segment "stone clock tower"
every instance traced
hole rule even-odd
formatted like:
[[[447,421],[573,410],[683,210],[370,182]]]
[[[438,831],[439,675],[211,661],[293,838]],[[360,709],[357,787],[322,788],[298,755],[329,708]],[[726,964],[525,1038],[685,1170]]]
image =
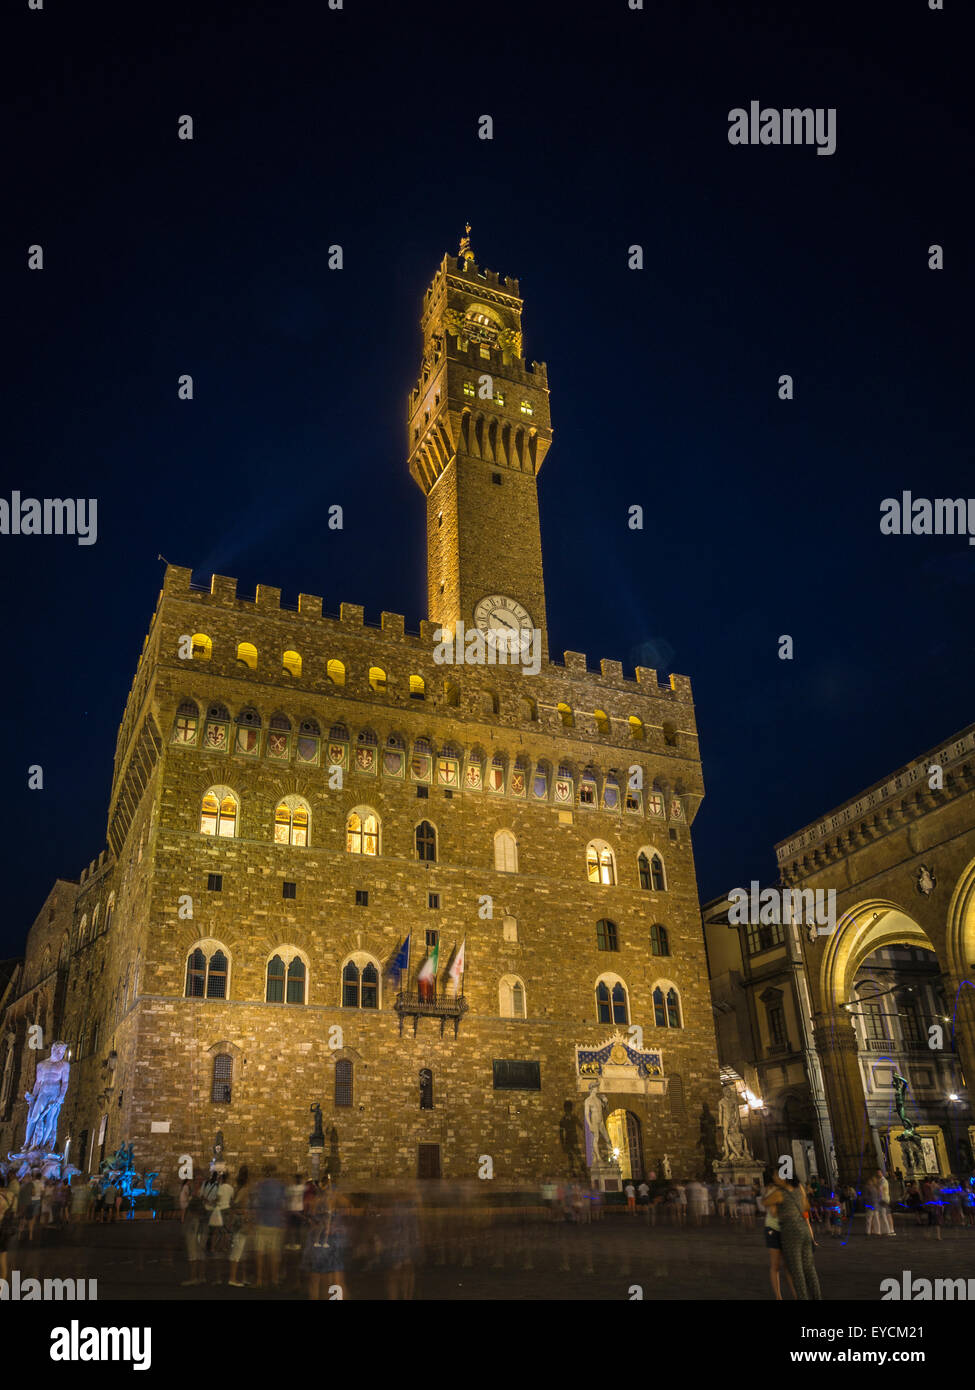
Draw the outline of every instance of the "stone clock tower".
[[[527,362],[522,355],[519,282],[477,267],[466,235],[455,258],[446,255],[425,295],[422,314],[423,360],[419,381],[409,400],[408,439],[410,473],[427,498],[429,617],[452,631],[460,618],[467,628],[540,629],[543,659],[549,659],[537,492],[537,476],[552,439],[546,364]]]

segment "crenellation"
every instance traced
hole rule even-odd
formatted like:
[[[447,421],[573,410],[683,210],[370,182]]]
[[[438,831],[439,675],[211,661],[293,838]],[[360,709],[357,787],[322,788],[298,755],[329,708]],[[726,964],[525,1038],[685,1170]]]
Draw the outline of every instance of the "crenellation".
[[[167,564],[164,576],[162,593],[172,595],[184,595],[190,592],[192,585],[192,570],[188,568]]]
[[[211,578],[210,593],[215,602],[230,606],[235,605],[237,598],[237,579],[214,574]]]
[[[139,1164],[174,1189],[176,1162],[220,1129],[233,1167],[267,1157],[306,1166],[308,1114],[292,1082],[321,1097],[326,1123],[337,1133],[344,1181],[407,1180],[417,1173],[417,1144],[437,1136],[445,1178],[473,1178],[479,1153],[494,1154],[498,1188],[567,1175],[558,1122],[581,1095],[576,1045],[604,1041],[621,1022],[644,1028],[666,1058],[667,1083],[687,1097],[686,1115],[649,1092],[607,1095],[639,1130],[646,1159],[666,1150],[683,1176],[700,1166],[697,1112],[717,1094],[712,1015],[707,996],[689,826],[703,793],[690,682],[642,667],[629,679],[621,663],[570,650],[550,660],[535,476],[550,442],[546,364],[504,354],[522,328],[518,281],[446,256],[424,297],[424,385],[444,318],[474,306],[471,349],[443,345],[426,398],[409,398],[432,418],[439,389],[445,424],[411,447],[410,470],[427,495],[429,617],[408,633],[404,614],[383,609],[374,627],[359,604],[343,602],[334,615],[319,596],[299,594],[296,611],[282,605],[280,589],[263,583],[247,598],[236,579],[215,575],[198,588],[189,569],[169,566],[121,728],[108,825],[109,847],[84,870],[67,991],[67,1035],[79,1048],[63,1119],[72,1134],[104,1132],[105,1152],[132,1141]],[[413,993],[428,931],[438,931],[441,975],[461,942],[466,942],[465,1015],[456,1034],[426,1017],[400,1035],[386,964],[412,933],[406,991]],[[441,629],[512,620],[542,635],[540,667],[438,661]],[[504,410],[466,419],[457,404],[478,367],[509,382]],[[493,1088],[493,1059],[540,1062],[541,1090],[514,1096]],[[321,1042],[333,1022],[347,1035],[342,1055],[354,1061],[354,1106],[336,1101],[335,1058]],[[299,997],[275,1000],[268,964],[277,952],[307,966]],[[352,955],[376,962],[375,997],[369,1006],[346,999]],[[423,1066],[435,1072],[435,1114],[405,1103]],[[679,993],[680,1022],[661,1024],[653,986],[665,977]],[[115,1054],[119,1104],[105,1105],[100,1067],[109,1047]],[[213,1098],[215,1054],[231,1061],[232,1096]],[[649,923],[665,924],[673,950],[666,963],[655,958]],[[601,954],[599,927],[611,919],[620,935],[612,956]],[[202,988],[195,950],[218,972],[218,989]],[[512,1132],[511,1104],[538,1121]],[[166,1137],[151,1130],[161,1106],[173,1124]],[[625,990],[621,1002],[601,990],[610,977]],[[487,896],[495,904],[491,920],[478,911]]]
[[[276,587],[263,584],[257,584],[255,599],[255,606],[260,609],[271,610],[281,609],[281,589]]]

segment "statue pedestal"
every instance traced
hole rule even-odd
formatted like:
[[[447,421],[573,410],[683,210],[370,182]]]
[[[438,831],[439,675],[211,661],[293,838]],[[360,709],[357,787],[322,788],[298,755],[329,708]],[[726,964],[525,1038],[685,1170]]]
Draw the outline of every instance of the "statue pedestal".
[[[9,1153],[8,1158],[11,1163],[19,1165],[15,1170],[18,1178],[24,1178],[36,1170],[44,1180],[51,1178],[59,1180],[63,1177],[64,1158],[60,1155],[51,1153],[45,1148],[36,1148],[16,1153]]]
[[[750,1186],[755,1182],[762,1183],[764,1168],[749,1154],[748,1156],[736,1159],[715,1159],[712,1164],[716,1180],[720,1184]]]
[[[612,1160],[593,1159],[590,1169],[590,1182],[592,1186],[603,1192],[621,1192],[623,1187],[621,1168],[619,1164]]]

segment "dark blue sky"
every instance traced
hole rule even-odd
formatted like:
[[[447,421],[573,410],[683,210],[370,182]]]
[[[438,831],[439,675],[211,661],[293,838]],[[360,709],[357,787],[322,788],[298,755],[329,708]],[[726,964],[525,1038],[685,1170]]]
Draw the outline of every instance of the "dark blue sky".
[[[163,573],[157,558],[258,583],[364,604],[370,621],[389,608],[416,626],[425,606],[423,500],[405,469],[405,400],[419,368],[419,304],[436,266],[470,218],[479,263],[521,279],[527,356],[548,362],[555,440],[539,480],[551,645],[681,672],[693,679],[708,794],[694,829],[702,897],[774,872],[774,842],[972,720],[974,551],[963,538],[881,537],[879,502],[906,489],[926,497],[975,495],[971,457],[972,283],[970,45],[960,4],[736,3],[534,5],[347,2],[341,13],[317,4],[110,3],[74,11],[51,1],[4,18],[10,65],[3,290],[8,311],[3,493],[99,498],[99,542],[85,549],[67,538],[0,537],[6,666],[0,705],[14,754],[3,764],[7,901],[0,952],[14,953],[56,874],[73,877],[103,845],[115,734]],[[767,106],[836,107],[837,151],[728,145],[728,111],[755,99]],[[28,244],[45,246],[44,272],[24,269]],[[29,763],[44,765],[45,791],[26,790]],[[177,401],[177,377],[193,373],[196,400]],[[325,528],[330,503],[344,505],[345,531]],[[777,400],[779,374],[794,375],[796,400]],[[946,270],[927,269],[927,247],[944,244]],[[645,506],[645,531],[627,530],[630,504]],[[193,143],[175,138],[180,114],[194,116]],[[476,139],[480,114],[494,116],[494,142]],[[327,271],[329,244],[344,246],[345,269]],[[645,270],[626,269],[630,244],[644,246]],[[777,659],[779,634],[794,636],[795,660]]]

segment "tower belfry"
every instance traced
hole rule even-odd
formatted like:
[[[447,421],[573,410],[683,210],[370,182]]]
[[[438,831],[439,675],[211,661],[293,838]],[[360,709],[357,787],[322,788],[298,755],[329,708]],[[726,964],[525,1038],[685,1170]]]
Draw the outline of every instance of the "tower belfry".
[[[411,474],[427,498],[429,619],[452,630],[461,618],[467,626],[536,628],[541,632],[543,657],[547,660],[547,631],[536,478],[552,439],[546,366],[523,358],[519,281],[477,267],[467,225],[455,257],[445,256],[424,297],[422,316],[423,356],[419,382],[409,398],[408,455]]]

